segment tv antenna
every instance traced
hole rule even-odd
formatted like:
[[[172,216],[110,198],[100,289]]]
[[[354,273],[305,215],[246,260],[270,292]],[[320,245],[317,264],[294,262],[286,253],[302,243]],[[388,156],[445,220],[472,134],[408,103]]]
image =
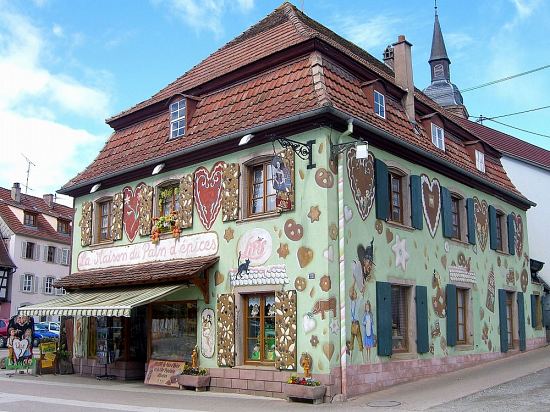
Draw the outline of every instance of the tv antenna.
[[[27,162],[26,180],[25,189],[25,193],[27,194],[29,189],[32,190],[34,190],[28,186],[30,171],[31,165],[34,166],[36,166],[25,154],[21,153],[21,154],[25,159]]]

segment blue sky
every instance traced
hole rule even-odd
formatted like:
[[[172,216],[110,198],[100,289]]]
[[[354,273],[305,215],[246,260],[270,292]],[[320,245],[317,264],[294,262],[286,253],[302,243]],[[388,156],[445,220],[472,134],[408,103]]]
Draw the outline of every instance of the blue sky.
[[[279,6],[282,1],[262,0],[70,0],[0,0],[0,186],[9,187],[15,181],[25,182],[26,163],[21,153],[26,155],[37,165],[31,169],[29,185],[34,195],[53,192],[92,161],[111,132],[104,119],[146,99]],[[452,81],[463,89],[542,66],[550,64],[550,2],[545,0],[523,0],[461,1],[439,0],[439,16],[450,58]],[[429,83],[428,63],[433,25],[433,0],[376,1],[296,0],[295,4],[310,16],[379,58],[385,46],[393,42],[403,33],[412,44],[415,84],[423,90]],[[495,116],[550,105],[550,68],[536,73],[463,94],[470,115]],[[499,119],[504,123],[550,136],[550,109]],[[538,137],[487,121],[486,124],[550,150],[550,138]]]

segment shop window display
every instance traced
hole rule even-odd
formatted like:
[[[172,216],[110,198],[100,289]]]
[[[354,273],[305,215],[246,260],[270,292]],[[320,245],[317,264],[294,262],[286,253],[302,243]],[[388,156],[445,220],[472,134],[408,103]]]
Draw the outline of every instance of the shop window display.
[[[271,362],[275,361],[275,296],[272,294],[264,295],[251,295],[246,298],[245,329],[245,336],[246,362]]]
[[[191,361],[191,354],[197,343],[197,307],[195,302],[181,302],[176,303],[155,303],[151,305],[151,359],[181,361]]]

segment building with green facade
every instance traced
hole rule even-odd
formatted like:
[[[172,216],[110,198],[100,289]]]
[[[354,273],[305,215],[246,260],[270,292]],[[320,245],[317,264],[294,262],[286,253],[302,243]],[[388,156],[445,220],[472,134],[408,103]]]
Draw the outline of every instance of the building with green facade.
[[[402,36],[386,50],[383,63],[286,3],[150,98],[107,120],[114,132],[94,161],[59,191],[75,198],[76,213],[71,274],[57,283],[70,292],[66,297],[26,311],[74,316],[74,366],[84,374],[100,373],[105,363],[109,373],[128,378],[143,376],[144,369],[191,360],[192,349],[198,345],[201,366],[209,369],[212,390],[282,396],[282,385],[292,373],[301,374],[307,357],[314,377],[327,386],[326,398],[345,397],[503,357],[544,345],[540,306],[541,286],[531,284],[525,211],[534,205],[515,188],[501,165],[499,152],[463,127],[448,112],[413,86],[410,43]]]

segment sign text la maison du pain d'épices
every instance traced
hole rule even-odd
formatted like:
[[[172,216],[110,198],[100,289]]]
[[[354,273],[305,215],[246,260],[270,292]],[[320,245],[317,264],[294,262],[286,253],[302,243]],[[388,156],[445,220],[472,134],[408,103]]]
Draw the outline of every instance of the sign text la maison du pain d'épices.
[[[185,236],[181,236],[178,240],[171,238],[163,239],[156,245],[150,242],[146,242],[114,247],[83,251],[79,253],[77,264],[79,271],[131,265],[179,259],[183,259],[212,256],[218,253],[218,235],[213,231]]]

